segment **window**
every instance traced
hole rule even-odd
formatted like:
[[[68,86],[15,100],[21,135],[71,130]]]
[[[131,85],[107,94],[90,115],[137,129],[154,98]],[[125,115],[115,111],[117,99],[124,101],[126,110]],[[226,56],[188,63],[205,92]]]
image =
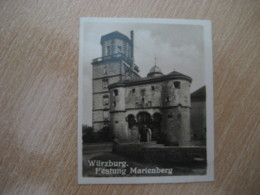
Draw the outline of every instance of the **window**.
[[[103,104],[104,106],[109,105],[109,96],[108,95],[104,95],[103,98]]]
[[[118,46],[118,53],[121,53],[122,49],[122,47],[120,46]]]
[[[113,90],[114,96],[118,96],[118,90]]]
[[[103,87],[105,90],[108,86],[108,79],[103,79]]]
[[[152,102],[150,101],[148,101],[148,106],[151,107],[152,106]]]
[[[172,115],[168,115],[168,118],[172,118],[173,116]]]
[[[110,46],[107,46],[107,55],[110,55]]]
[[[108,120],[109,116],[109,115],[108,111],[104,111],[103,114],[103,116],[104,120]]]
[[[165,101],[168,102],[170,102],[170,100],[171,102],[170,97],[166,97]]]
[[[177,81],[175,82],[174,83],[174,87],[178,89],[180,89],[180,83],[181,82]]]
[[[155,89],[155,87],[153,86],[151,86],[151,90],[154,91]]]
[[[113,102],[113,107],[116,107],[116,102]]]
[[[133,88],[132,91],[132,93],[135,93],[135,88]]]
[[[107,69],[106,64],[103,68],[103,73],[104,75],[107,74]]]
[[[145,101],[144,97],[143,99],[142,97],[142,103],[146,102]]]
[[[127,72],[126,70],[125,75],[126,78],[130,76],[130,72],[128,70]]]
[[[141,95],[144,96],[145,94],[145,89],[142,89],[141,91]]]

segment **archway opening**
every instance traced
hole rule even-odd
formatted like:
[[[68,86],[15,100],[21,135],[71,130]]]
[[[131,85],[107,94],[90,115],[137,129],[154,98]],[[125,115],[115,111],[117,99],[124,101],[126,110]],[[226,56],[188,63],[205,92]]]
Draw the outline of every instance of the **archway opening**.
[[[157,141],[159,144],[161,141],[161,136],[160,138],[161,132],[161,123],[162,117],[160,113],[155,113],[153,114],[152,127],[152,140]]]
[[[152,129],[151,131],[152,123],[152,119],[151,115],[147,112],[139,112],[137,115],[137,121],[140,137],[140,141],[143,142],[148,142],[152,141]]]

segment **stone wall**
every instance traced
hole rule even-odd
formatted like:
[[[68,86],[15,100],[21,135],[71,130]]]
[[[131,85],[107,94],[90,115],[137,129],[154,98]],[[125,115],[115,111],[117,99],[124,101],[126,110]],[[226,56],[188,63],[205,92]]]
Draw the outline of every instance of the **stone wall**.
[[[206,131],[205,133],[206,125],[206,106],[205,101],[194,101],[192,102],[191,115],[191,126],[192,130],[193,140],[205,140],[206,136]]]
[[[142,85],[132,86],[126,88],[126,107],[127,109],[140,108],[159,107],[161,107],[162,103],[161,102],[162,84],[160,83],[154,83],[150,84],[146,84]]]
[[[106,60],[108,61],[104,61],[101,63],[97,63],[94,65],[93,66],[93,78],[99,78],[113,75],[117,75],[120,74],[120,64],[121,64],[120,60]],[[106,71],[106,73],[104,73],[104,68]]]
[[[130,138],[130,133],[128,129],[128,125],[125,119],[125,114],[122,112],[116,112],[112,114],[111,115],[110,127],[113,132],[114,139],[122,141],[130,141],[131,137]]]
[[[185,147],[167,146],[158,145],[154,144],[138,143],[117,143],[113,145],[113,152],[137,161],[142,162],[165,163],[184,163],[184,164],[188,163],[192,163],[196,162],[206,164],[206,147],[200,146]]]
[[[108,98],[108,105],[104,105],[104,98],[103,100],[104,95],[109,95],[109,93],[108,88],[104,88],[103,83],[103,79],[107,79],[108,83],[109,84],[117,82],[120,80],[120,69],[121,63],[118,59],[117,61],[105,61],[101,63],[97,63],[93,65],[93,79],[92,83],[93,87],[93,117],[92,115],[93,121],[93,125],[94,131],[98,131],[104,127],[107,123],[110,117],[109,108],[110,108],[109,101],[110,97],[109,97]],[[108,119],[105,120],[104,116],[106,115],[107,116],[108,114]],[[104,67],[105,69],[106,72],[104,72]],[[106,112],[108,113],[103,113]]]

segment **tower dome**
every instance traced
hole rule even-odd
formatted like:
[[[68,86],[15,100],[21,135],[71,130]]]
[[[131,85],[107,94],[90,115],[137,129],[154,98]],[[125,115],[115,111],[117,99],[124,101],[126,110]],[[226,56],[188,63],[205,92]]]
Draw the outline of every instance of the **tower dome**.
[[[157,65],[156,65],[152,67],[147,75],[147,77],[164,76],[163,75],[160,69]]]

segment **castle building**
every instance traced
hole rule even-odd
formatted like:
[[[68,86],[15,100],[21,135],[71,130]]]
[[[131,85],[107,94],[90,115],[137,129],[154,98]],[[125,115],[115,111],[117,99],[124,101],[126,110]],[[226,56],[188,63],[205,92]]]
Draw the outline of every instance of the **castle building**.
[[[133,31],[131,31],[131,39],[124,35],[118,32],[113,32],[101,37],[102,53],[102,57],[93,60],[93,128],[96,131],[108,126],[113,134],[114,138],[122,142],[131,142],[140,141],[140,137],[136,136],[137,132],[144,127],[149,128],[152,133],[152,140],[167,145],[173,145],[186,146],[190,145],[191,140],[190,119],[190,111],[191,107],[190,96],[190,87],[192,80],[190,77],[175,71],[168,74],[164,75],[156,64],[152,67],[146,77],[142,78],[138,75],[138,66],[134,64],[134,54]]]

